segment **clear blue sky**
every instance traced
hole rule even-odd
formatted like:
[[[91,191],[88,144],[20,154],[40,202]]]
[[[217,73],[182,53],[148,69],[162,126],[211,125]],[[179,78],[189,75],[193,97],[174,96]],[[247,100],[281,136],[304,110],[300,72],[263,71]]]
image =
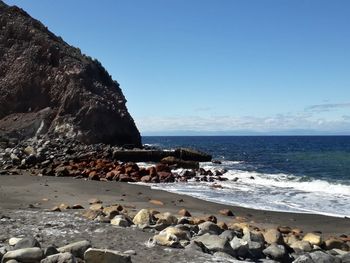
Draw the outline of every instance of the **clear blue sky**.
[[[301,130],[311,130],[334,133],[343,132],[350,134],[350,0],[338,0],[239,0],[101,0],[97,1],[75,0],[50,1],[46,0],[4,0],[9,4],[16,4],[41,21],[52,31],[71,44],[78,47],[85,53],[100,60],[112,76],[119,82],[128,101],[127,106],[142,133],[158,132],[165,133],[184,130],[205,131],[258,131],[262,132],[289,131],[293,134]]]

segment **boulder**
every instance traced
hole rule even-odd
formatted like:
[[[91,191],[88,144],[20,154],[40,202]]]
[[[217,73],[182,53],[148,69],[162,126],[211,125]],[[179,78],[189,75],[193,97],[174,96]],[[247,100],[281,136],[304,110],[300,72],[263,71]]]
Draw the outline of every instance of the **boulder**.
[[[10,251],[5,254],[2,259],[2,263],[5,263],[11,260],[15,260],[24,263],[31,263],[40,262],[44,255],[42,249],[37,247],[32,247],[34,248],[26,248],[15,250]]]
[[[124,227],[129,227],[132,223],[132,221],[124,216],[125,215],[118,215],[116,216],[112,219],[110,223],[115,226]]]
[[[308,252],[312,251],[312,247],[310,243],[311,242],[305,241],[297,241],[295,242],[291,244],[290,243],[290,247],[294,249],[296,252],[301,251]]]
[[[230,242],[230,246],[231,246],[233,250],[235,255],[238,257],[242,258],[246,258],[248,253],[249,246],[248,245],[248,241],[241,239],[237,237],[234,237]]]
[[[284,246],[282,245],[278,245],[274,243],[263,250],[263,253],[270,258],[275,260],[280,261],[286,262],[287,261],[286,259],[288,255],[286,250]]]
[[[51,245],[47,247],[44,250],[44,256],[45,258],[52,255],[56,254],[60,253],[59,252],[55,246]]]
[[[150,225],[154,223],[154,218],[150,210],[146,209],[142,209],[134,216],[133,221],[133,223],[136,225]]]
[[[210,253],[210,252],[204,245],[204,244],[198,241],[191,240],[190,242],[185,248],[186,251],[196,251],[206,253]]]
[[[169,237],[170,236],[175,236],[177,240],[189,240],[190,238],[190,236],[188,232],[176,227],[170,226],[160,232],[159,235],[164,235]],[[173,237],[172,239],[174,239]]]
[[[10,238],[8,243],[9,243],[10,246],[15,246],[19,241],[23,239],[24,238],[19,238],[14,237]]]
[[[248,240],[248,253],[250,258],[255,259],[259,259],[263,257],[263,253],[262,253],[264,248],[264,244],[263,244],[259,242],[251,241],[249,242]]]
[[[263,234],[265,241],[269,244],[275,244],[273,243],[280,244],[284,244],[284,242],[282,234],[276,229],[268,229],[268,230],[263,233]]]
[[[320,246],[322,244],[322,240],[321,236],[313,233],[307,233],[303,238],[302,240],[304,241],[308,241],[311,245],[315,245]]]
[[[178,213],[180,216],[187,217],[191,217],[191,213],[187,210],[186,209],[182,209],[181,210],[180,209]]]
[[[103,210],[104,207],[103,206],[101,203],[94,203],[96,204],[92,204],[89,208],[91,210]]]
[[[340,249],[344,250],[349,251],[349,246],[343,241],[339,239],[332,238],[327,240],[324,243],[324,245],[327,250],[336,249]]]
[[[309,254],[303,254],[305,255],[301,255],[292,262],[294,263],[315,263]]]
[[[200,236],[195,238],[194,240],[203,243],[205,247],[213,253],[218,252],[224,252],[230,255],[236,256],[235,255],[235,253],[230,245],[230,243],[224,238],[222,238],[216,235],[205,234],[205,235]]]
[[[341,256],[342,263],[350,263],[350,253],[347,253]]]
[[[14,247],[14,250],[25,248],[39,247],[39,248],[41,247],[40,244],[35,238],[31,237],[26,237],[28,238],[24,238],[18,241]]]
[[[127,255],[122,253],[118,251],[103,249],[90,248],[85,252],[84,257],[84,259],[86,263],[132,263],[130,255]]]
[[[311,253],[310,252],[310,256],[312,260],[316,263],[341,263],[341,260],[338,258],[330,255],[322,251],[315,251]]]
[[[66,245],[57,249],[60,253],[68,252],[72,253],[75,257],[82,258],[84,257],[84,254],[87,249],[91,247],[91,245],[90,241],[84,240],[82,241],[80,241]]]
[[[123,208],[120,206],[114,205],[112,206],[104,207],[102,211],[103,211],[103,212],[106,216],[107,217],[110,219],[111,219],[120,214],[120,212]]]
[[[222,215],[233,217],[234,215],[232,211],[228,209],[223,209],[218,212]]]
[[[229,262],[235,261],[235,258],[232,256],[226,253],[222,252],[215,252],[213,255],[215,258],[227,260]]]
[[[166,225],[176,225],[178,223],[178,219],[170,213],[168,212],[164,212],[166,213],[161,213],[157,214],[154,216],[157,220],[156,224],[157,223],[158,224],[162,223]]]
[[[203,223],[202,223],[198,225],[199,229],[198,235],[202,235],[207,233],[215,235],[220,235],[223,231],[220,227],[213,223],[213,222],[208,221]]]
[[[242,239],[247,241],[250,242],[257,242],[263,246],[265,242],[264,235],[260,232],[254,230],[252,231],[248,230],[250,229],[246,227],[242,229],[244,234],[242,238]]]
[[[150,237],[149,243],[157,245],[171,247],[176,248],[181,247],[180,243],[176,237],[174,236],[160,235],[156,235],[151,238]]]
[[[77,261],[73,254],[69,253],[70,252],[66,252],[64,253],[60,253],[52,255],[51,255],[40,261],[40,263],[76,263]]]
[[[226,230],[220,234],[220,237],[227,239],[229,241],[231,241],[236,235],[236,233],[234,231],[230,230]]]

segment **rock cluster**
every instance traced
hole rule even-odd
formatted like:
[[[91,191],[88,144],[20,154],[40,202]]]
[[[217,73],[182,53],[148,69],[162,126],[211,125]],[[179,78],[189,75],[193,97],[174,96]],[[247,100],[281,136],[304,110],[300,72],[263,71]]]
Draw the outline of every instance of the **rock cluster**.
[[[159,163],[155,165],[146,167],[141,167],[132,162],[121,162],[116,160],[118,152],[126,151],[118,147],[101,144],[93,144],[89,145],[83,144],[74,139],[68,138],[51,138],[47,136],[40,136],[37,138],[20,142],[15,145],[11,145],[11,141],[4,142],[0,147],[0,173],[9,174],[13,174],[20,173],[20,170],[30,170],[33,175],[48,176],[86,178],[92,180],[130,182],[159,183],[159,182],[166,183],[178,181],[184,182],[190,179],[213,182],[215,180],[220,181],[227,180],[222,176],[226,171],[207,171],[201,168],[183,170],[177,174],[171,170],[180,167],[184,164],[189,168],[191,163],[193,167],[198,167],[198,162],[194,161],[182,160],[170,157],[166,157]],[[173,161],[169,165],[169,159]]]
[[[130,216],[125,208],[119,205],[103,207],[100,202],[98,206],[92,207],[83,214],[94,221],[107,222],[118,227],[134,227],[155,232],[154,236],[146,243],[151,247],[156,245],[182,249],[189,251],[195,250],[214,255],[216,257],[234,260],[247,260],[251,261],[264,260],[270,260],[268,262],[305,262],[309,263],[326,262],[349,262],[350,254],[350,237],[344,236],[330,238],[324,241],[320,235],[315,233],[308,233],[303,235],[301,230],[284,227],[264,229],[234,220],[230,223],[217,222],[217,218],[213,216],[194,217],[187,210],[181,209],[178,216],[167,212],[163,213],[154,210],[146,209],[139,210],[134,216]],[[232,217],[233,213],[229,210],[225,212],[226,216]]]
[[[80,49],[70,46],[60,37],[53,34],[40,22],[34,19],[23,10],[15,6],[8,6],[0,0],[0,123],[0,134],[21,139],[33,137],[37,134],[63,135],[76,138],[85,143],[106,143],[114,145],[128,145],[141,146],[141,138],[138,130],[126,107],[126,100],[118,83],[114,81],[98,60],[94,59],[81,53]]]
[[[79,262],[92,263],[131,263],[131,256],[114,250],[91,248],[91,243],[86,240],[80,241],[66,245],[62,247],[55,247],[54,245],[42,248],[40,243],[33,237],[28,237],[24,238],[10,238],[7,246],[0,247],[0,259],[2,263],[70,263],[75,263]]]

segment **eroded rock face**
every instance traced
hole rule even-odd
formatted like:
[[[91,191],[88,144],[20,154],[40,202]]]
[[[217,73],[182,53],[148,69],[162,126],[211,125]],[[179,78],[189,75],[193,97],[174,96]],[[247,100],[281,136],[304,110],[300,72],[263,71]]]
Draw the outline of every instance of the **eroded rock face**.
[[[32,18],[23,10],[15,6],[9,7],[0,0],[0,125],[0,135],[10,135],[21,139],[31,137],[38,133],[62,134],[71,137],[75,137],[86,143],[106,143],[116,145],[123,145],[130,144],[136,146],[141,146],[140,135],[125,105],[126,100],[117,82],[113,81],[111,77],[99,62],[81,53],[79,49],[69,45],[51,32],[40,22]]]

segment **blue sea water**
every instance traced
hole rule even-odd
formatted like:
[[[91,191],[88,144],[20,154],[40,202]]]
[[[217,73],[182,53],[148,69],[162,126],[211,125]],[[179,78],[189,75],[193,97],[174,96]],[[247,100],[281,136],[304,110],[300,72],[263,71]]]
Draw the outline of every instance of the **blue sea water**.
[[[153,137],[143,137],[143,143],[167,149],[181,147],[191,147],[212,154],[214,160],[221,160],[223,164],[201,163],[202,168],[214,170],[221,169],[229,170],[225,175],[229,180],[222,183],[223,189],[216,189],[212,187],[212,183],[201,182],[179,183],[154,185],[153,187],[179,193],[186,194],[216,202],[242,206],[252,208],[279,211],[314,213],[336,216],[350,216],[350,136],[185,136]]]

